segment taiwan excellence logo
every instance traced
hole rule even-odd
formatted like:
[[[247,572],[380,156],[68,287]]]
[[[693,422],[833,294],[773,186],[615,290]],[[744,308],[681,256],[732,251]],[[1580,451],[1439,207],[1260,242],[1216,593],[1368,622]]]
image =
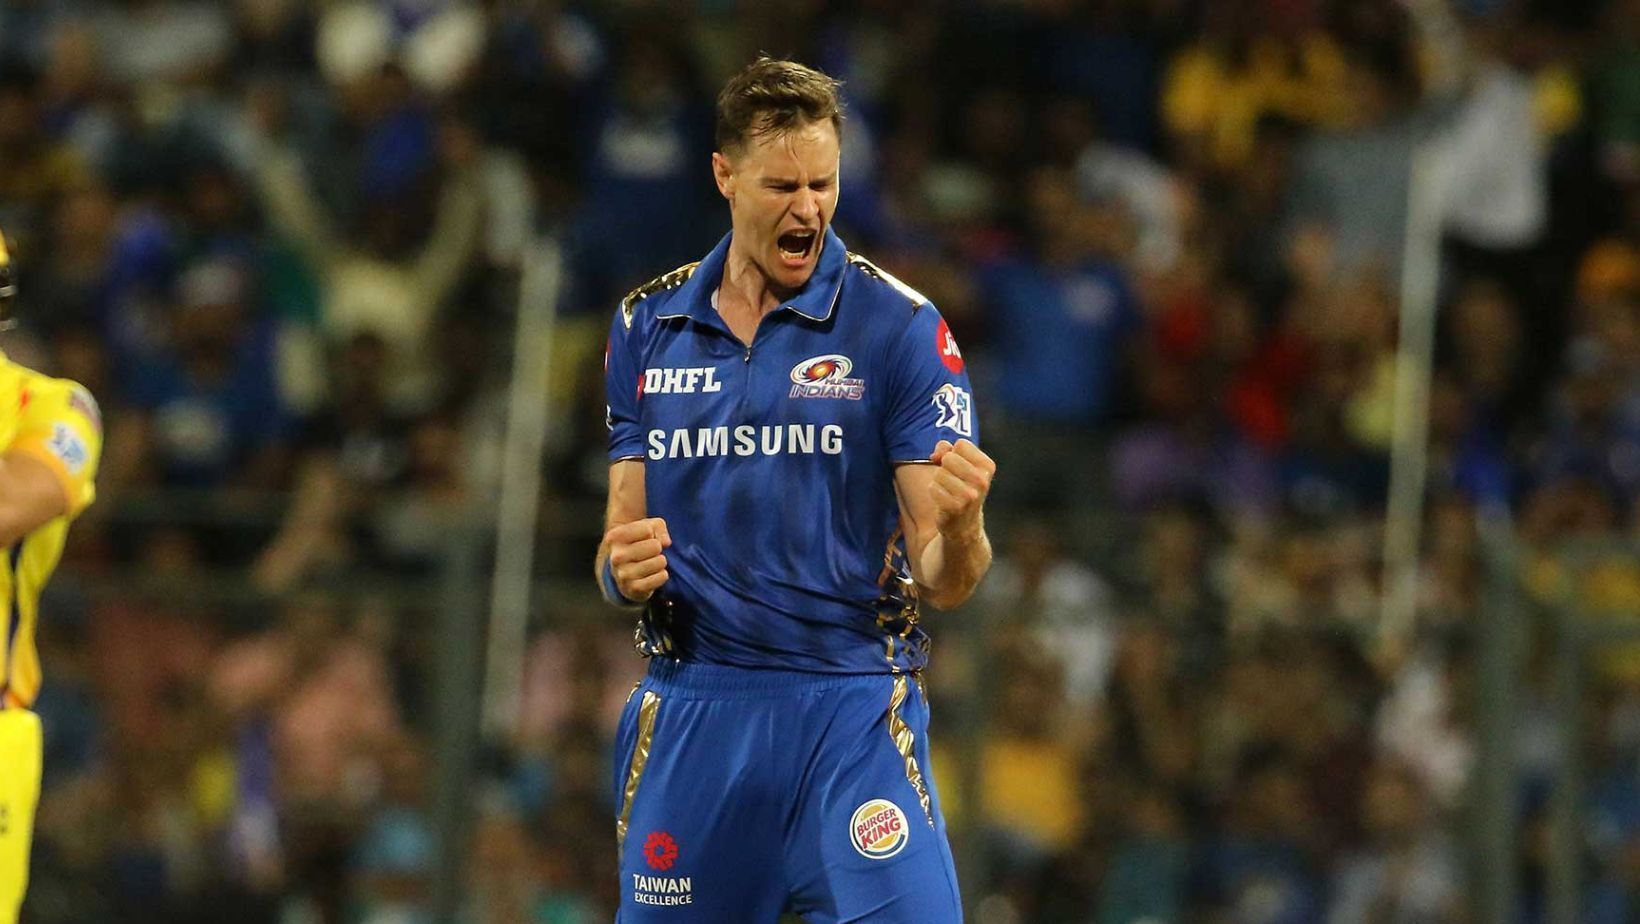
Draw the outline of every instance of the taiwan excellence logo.
[[[650,875],[632,872],[632,901],[637,904],[660,907],[673,907],[693,904],[693,877],[681,875]],[[652,831],[647,836],[641,849],[644,859],[651,871],[664,872],[672,870],[679,858],[680,850],[675,838],[666,831]]]
[[[675,840],[668,832],[656,831],[649,834],[643,846],[644,858],[651,869],[662,871],[671,869],[679,855],[679,848]]]
[[[835,398],[859,401],[863,396],[863,379],[849,377],[853,364],[849,358],[841,354],[826,354],[802,361],[793,367],[790,376],[793,386],[789,396],[793,398]]]
[[[890,858],[903,850],[909,838],[909,827],[905,815],[897,805],[885,799],[874,799],[868,801],[855,810],[850,821],[850,831],[851,841],[856,851],[868,859],[877,860]]]
[[[677,862],[677,842],[663,830],[651,830],[643,843],[643,858],[652,870],[671,870],[672,864]]]

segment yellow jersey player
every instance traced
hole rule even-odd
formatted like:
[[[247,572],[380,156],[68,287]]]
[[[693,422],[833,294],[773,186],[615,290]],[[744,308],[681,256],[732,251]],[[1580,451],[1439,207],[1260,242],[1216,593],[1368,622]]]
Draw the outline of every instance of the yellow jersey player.
[[[26,888],[33,821],[41,785],[42,733],[38,716],[29,710],[41,686],[41,667],[34,640],[40,594],[62,553],[70,521],[94,500],[93,480],[101,449],[101,426],[97,407],[89,393],[77,383],[45,376],[15,363],[0,353],[0,924],[16,923]],[[10,327],[15,291],[11,262],[4,238],[0,234],[0,325]]]

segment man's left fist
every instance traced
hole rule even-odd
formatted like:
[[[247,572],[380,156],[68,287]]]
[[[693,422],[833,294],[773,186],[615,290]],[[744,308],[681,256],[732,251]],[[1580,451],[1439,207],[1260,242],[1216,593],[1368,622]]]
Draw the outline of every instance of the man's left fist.
[[[945,440],[939,441],[929,461],[940,467],[929,487],[937,510],[937,527],[942,534],[965,535],[978,531],[981,526],[981,511],[995,474],[996,465],[990,457],[969,440],[962,439],[953,444]]]

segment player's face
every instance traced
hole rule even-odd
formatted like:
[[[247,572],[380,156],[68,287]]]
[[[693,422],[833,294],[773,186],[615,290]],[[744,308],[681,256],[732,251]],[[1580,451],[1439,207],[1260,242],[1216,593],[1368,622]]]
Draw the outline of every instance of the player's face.
[[[827,120],[805,124],[786,132],[753,138],[732,156],[713,154],[714,173],[720,190],[731,206],[734,247],[755,265],[774,288],[794,291],[806,283],[817,265],[826,230],[836,210],[839,191],[839,140],[835,127]]]

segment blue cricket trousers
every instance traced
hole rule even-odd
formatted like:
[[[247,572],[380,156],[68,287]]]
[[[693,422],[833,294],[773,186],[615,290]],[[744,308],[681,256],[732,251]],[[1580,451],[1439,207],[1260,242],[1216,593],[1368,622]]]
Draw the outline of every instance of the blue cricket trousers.
[[[893,924],[959,924],[961,909],[953,859],[929,766],[927,703],[917,678],[901,675],[829,675],[688,663],[657,657],[627,704],[618,729],[614,789],[620,862],[620,924],[774,924],[783,911],[795,912],[811,924],[866,922]]]

